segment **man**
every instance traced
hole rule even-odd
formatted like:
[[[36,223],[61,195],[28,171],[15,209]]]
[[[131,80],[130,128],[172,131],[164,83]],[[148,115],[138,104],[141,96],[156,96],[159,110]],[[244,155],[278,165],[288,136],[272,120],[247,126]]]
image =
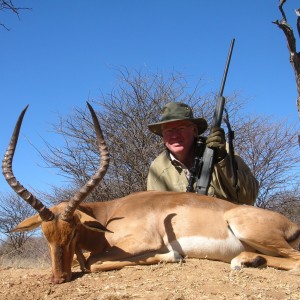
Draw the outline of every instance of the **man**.
[[[176,102],[170,102],[163,108],[160,122],[148,125],[150,131],[162,137],[166,148],[152,163],[150,167],[147,182],[147,190],[172,191],[178,191],[185,192],[188,185],[188,181],[195,156],[195,149],[197,137],[207,129],[207,123],[205,119],[201,118],[194,118],[192,109],[187,104]],[[237,189],[234,185],[234,179],[233,172],[229,156],[228,156],[224,130],[221,128],[213,128],[211,133],[206,140],[206,146],[215,150],[215,161],[210,185],[208,191],[208,195],[238,203],[254,205],[258,192],[258,183],[245,162],[235,152],[234,157],[237,167]]]

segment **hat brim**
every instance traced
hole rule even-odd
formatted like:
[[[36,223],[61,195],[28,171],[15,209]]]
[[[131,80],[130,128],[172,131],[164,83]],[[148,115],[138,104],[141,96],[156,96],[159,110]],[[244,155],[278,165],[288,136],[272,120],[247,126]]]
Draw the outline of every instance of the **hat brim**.
[[[197,125],[199,134],[202,134],[208,127],[208,125],[205,119],[201,118],[197,118],[193,119],[176,119],[168,120],[156,123],[150,124],[148,126],[149,130],[153,133],[157,135],[162,136],[162,125],[168,123],[172,123],[178,121],[190,121]]]

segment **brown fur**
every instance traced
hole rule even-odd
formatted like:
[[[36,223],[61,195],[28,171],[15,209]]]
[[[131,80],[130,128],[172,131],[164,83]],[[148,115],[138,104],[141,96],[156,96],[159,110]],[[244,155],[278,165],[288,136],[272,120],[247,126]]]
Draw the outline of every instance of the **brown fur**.
[[[174,262],[189,257],[215,259],[231,263],[232,269],[239,269],[245,266],[256,266],[263,262],[270,266],[288,270],[299,268],[300,253],[296,250],[299,242],[299,226],[291,222],[281,214],[249,206],[239,206],[223,200],[191,193],[155,192],[140,192],[122,198],[107,202],[82,203],[76,210],[72,222],[66,222],[57,217],[64,210],[65,204],[61,204],[50,209],[56,216],[53,221],[42,222],[38,215],[23,221],[15,230],[21,231],[30,229],[42,224],[42,230],[49,244],[51,253],[53,282],[58,283],[71,280],[71,266],[74,253],[81,256],[79,249],[89,251],[84,256],[87,260],[80,263],[83,270],[98,271],[117,269],[128,265],[145,264],[153,264],[161,261]],[[107,227],[110,232],[100,232],[96,225],[99,223]],[[190,244],[194,242],[194,237],[203,239],[192,250]],[[190,243],[181,242],[186,238],[191,238]],[[217,242],[218,246],[210,245],[210,241]]]

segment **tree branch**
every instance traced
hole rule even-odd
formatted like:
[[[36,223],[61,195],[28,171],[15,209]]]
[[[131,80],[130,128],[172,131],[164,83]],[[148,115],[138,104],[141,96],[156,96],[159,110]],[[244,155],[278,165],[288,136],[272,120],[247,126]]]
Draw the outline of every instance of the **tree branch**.
[[[14,13],[18,18],[19,19],[20,19],[19,15],[19,11],[22,10],[28,10],[31,8],[21,7],[16,7],[13,2],[12,0],[0,0],[0,11],[10,11]],[[6,25],[1,22],[0,21],[0,26],[1,26],[7,30],[9,31],[10,30]]]
[[[288,25],[286,16],[283,9],[283,4],[287,1],[285,0],[280,0],[279,9],[282,15],[282,19],[281,21],[277,20],[273,22],[275,24],[284,32],[287,42],[288,49],[290,54],[290,62],[293,68],[295,74],[296,84],[298,95],[296,103],[299,117],[300,115],[300,62],[299,53],[297,53],[296,48],[296,40],[294,34],[293,29]]]

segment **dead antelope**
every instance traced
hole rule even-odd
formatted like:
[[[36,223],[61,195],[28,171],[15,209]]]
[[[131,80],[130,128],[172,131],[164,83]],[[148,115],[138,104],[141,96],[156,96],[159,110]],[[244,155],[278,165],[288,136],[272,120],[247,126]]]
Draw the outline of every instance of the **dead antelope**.
[[[48,209],[15,179],[12,170],[12,162],[25,109],[20,115],[2,164],[3,173],[10,186],[39,213],[24,220],[12,231],[24,231],[31,230],[41,225],[42,231],[48,242],[51,256],[53,283],[62,283],[71,280],[71,267],[74,254],[75,253],[83,271],[98,271],[119,269],[125,266],[144,264],[153,264],[161,262],[177,262],[185,258],[203,258],[231,263],[231,269],[239,269],[245,267],[269,266],[286,270],[298,270],[300,265],[300,253],[298,249],[300,237],[300,228],[281,214],[249,206],[241,206],[222,200],[192,193],[158,192],[141,192],[107,202],[81,203],[103,178],[108,166],[109,156],[97,118],[91,106],[88,104],[93,119],[101,159],[101,163],[97,172],[68,202],[60,204]],[[83,255],[82,250],[88,251],[87,258]]]

